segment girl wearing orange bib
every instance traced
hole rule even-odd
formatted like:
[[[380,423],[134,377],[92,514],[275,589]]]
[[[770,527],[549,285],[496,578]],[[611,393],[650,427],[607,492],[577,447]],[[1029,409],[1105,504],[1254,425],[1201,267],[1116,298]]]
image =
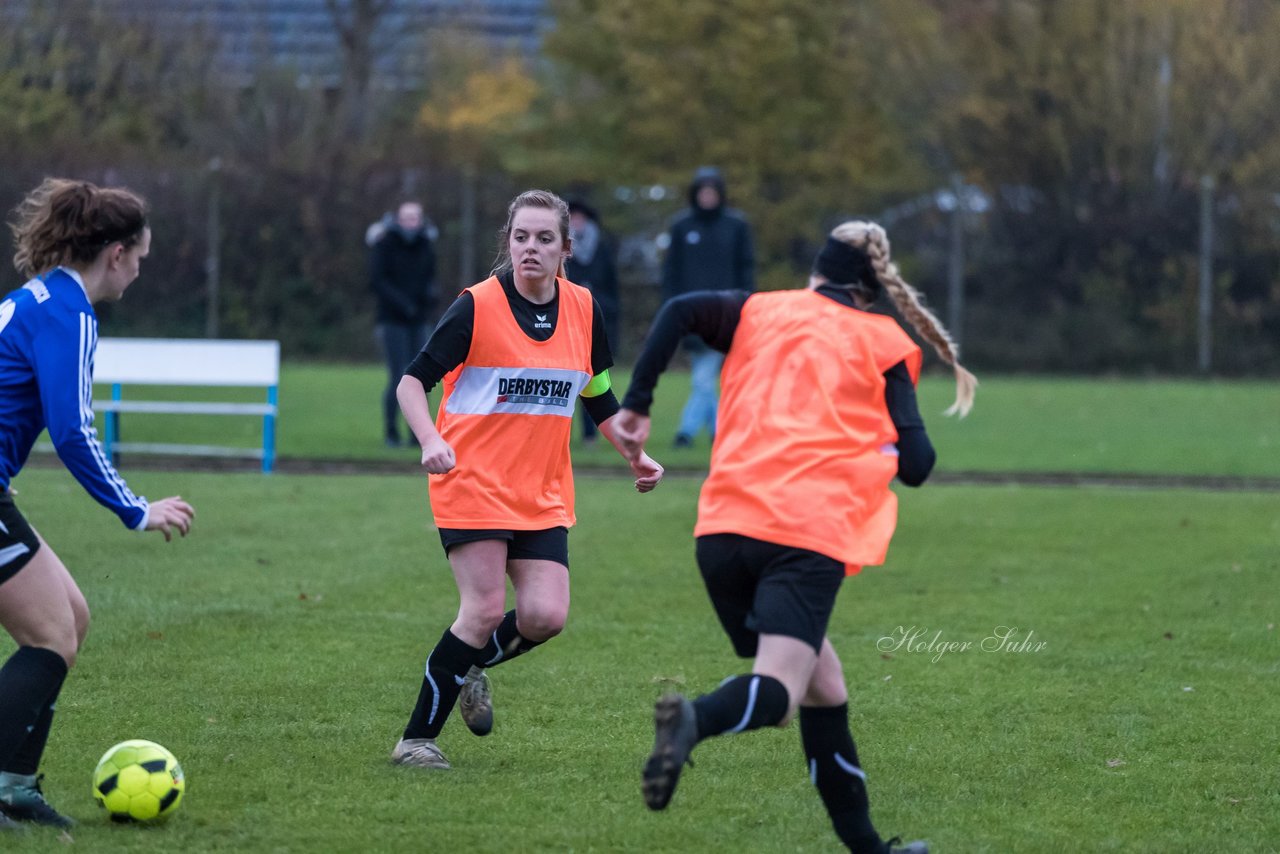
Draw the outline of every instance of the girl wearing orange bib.
[[[568,206],[556,195],[534,189],[512,201],[500,241],[500,262],[492,277],[462,292],[398,384],[397,396],[406,419],[422,449],[421,464],[430,476],[430,505],[461,596],[457,617],[428,657],[418,702],[391,757],[396,764],[441,769],[451,767],[435,741],[455,703],[473,734],[488,735],[494,721],[486,668],[510,660],[558,634],[564,626],[569,604],[567,529],[574,524],[574,488],[569,448],[573,414],[579,397],[602,434],[621,451],[612,424],[619,405],[609,385],[610,354],[600,309],[588,291],[562,278],[563,260],[571,251]],[[639,450],[627,454],[640,493],[651,491],[662,478],[663,468]],[[426,394],[440,381],[444,388],[437,419],[433,422]],[[505,610],[507,576],[515,589],[517,608]]]
[[[738,655],[755,659],[752,673],[727,679],[717,690],[691,701],[680,695],[663,696],[655,708],[655,747],[643,771],[643,793],[650,809],[665,809],[694,746],[710,736],[788,723],[799,709],[801,738],[811,775],[841,841],[854,852],[928,854],[925,842],[883,841],[871,823],[865,781],[848,724],[847,694],[841,664],[825,632],[844,575],[883,561],[896,524],[897,501],[889,486],[895,476],[909,487],[923,483],[935,458],[916,405],[914,389],[921,366],[921,351],[892,318],[865,311],[885,289],[901,313],[956,371],[958,394],[951,412],[968,413],[977,380],[960,366],[950,337],[890,262],[888,239],[878,225],[849,221],[834,229],[818,256],[806,290],[765,293],[698,292],[670,301],[655,320],[616,423],[623,446],[637,452],[648,438],[652,391],[682,336],[693,332],[725,356],[719,423],[695,527],[699,567],[714,608]]]

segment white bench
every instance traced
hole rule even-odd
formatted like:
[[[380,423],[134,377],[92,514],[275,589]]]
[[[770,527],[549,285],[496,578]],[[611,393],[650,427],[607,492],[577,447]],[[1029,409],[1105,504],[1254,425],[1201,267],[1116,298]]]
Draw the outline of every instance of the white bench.
[[[274,468],[279,367],[279,341],[253,340],[101,338],[95,354],[94,383],[111,384],[111,399],[95,402],[94,408],[104,414],[104,450],[113,461],[120,452],[246,457],[260,459],[263,473],[269,473]],[[120,414],[137,413],[262,416],[262,449],[199,445],[155,443],[133,443],[120,441]],[[265,387],[266,403],[124,400],[125,385],[239,387]]]

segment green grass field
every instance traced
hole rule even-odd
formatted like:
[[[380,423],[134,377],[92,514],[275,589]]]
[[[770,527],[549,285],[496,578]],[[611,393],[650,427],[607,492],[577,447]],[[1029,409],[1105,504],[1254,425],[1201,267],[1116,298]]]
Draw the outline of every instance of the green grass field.
[[[60,470],[41,467],[19,476],[20,505],[73,570],[96,612],[89,640],[62,696],[44,771],[50,800],[82,822],[70,835],[82,851],[672,851],[828,852],[838,847],[806,774],[795,727],[721,738],[700,746],[670,809],[651,815],[639,797],[638,771],[651,742],[650,704],[666,688],[702,693],[742,668],[715,623],[691,560],[696,478],[671,479],[650,496],[637,496],[624,477],[580,477],[579,523],[571,539],[574,604],[565,636],[493,672],[497,727],[481,740],[452,719],[440,740],[456,770],[433,774],[391,767],[386,757],[414,701],[425,655],[454,614],[457,596],[432,529],[421,478],[135,472],[130,483],[153,497],[181,491],[200,513],[192,536],[174,544],[125,531]],[[847,582],[831,627],[853,697],[855,731],[881,831],[931,839],[935,852],[1123,852],[1276,851],[1280,796],[1276,575],[1280,568],[1280,520],[1271,494],[1074,488],[935,486],[903,493],[902,519],[888,563]],[[89,791],[92,766],[108,745],[133,736],[160,741],[181,758],[190,782],[183,808],[165,827],[114,827],[96,810]],[[334,422],[351,432],[373,413],[373,391],[357,403],[335,388]],[[32,832],[5,851],[67,851],[56,832]],[[1001,626],[1014,628],[1022,651],[981,649]],[[292,446],[302,450],[306,416],[286,410]],[[1000,383],[992,382],[985,401],[994,416],[1000,411]]]
[[[1106,379],[1059,379],[983,376],[974,412],[964,420],[941,417],[955,391],[950,378],[934,373],[923,380],[920,391],[921,409],[939,452],[939,471],[1104,473],[1280,477],[1280,386],[1273,382]],[[285,364],[280,389],[279,452],[284,458],[415,461],[413,451],[385,449],[382,443],[379,399],[386,377],[376,366]],[[129,415],[124,420],[124,432],[130,440],[256,446],[261,429],[256,419]],[[669,446],[687,390],[688,375],[677,371],[662,377],[654,410],[653,455],[668,467],[704,468],[709,455],[705,436],[694,449],[673,450]],[[133,387],[126,395],[139,398],[260,399],[240,391],[218,392]],[[588,465],[624,466],[611,447],[574,448],[578,462]],[[620,371],[614,380],[621,398],[628,376]]]

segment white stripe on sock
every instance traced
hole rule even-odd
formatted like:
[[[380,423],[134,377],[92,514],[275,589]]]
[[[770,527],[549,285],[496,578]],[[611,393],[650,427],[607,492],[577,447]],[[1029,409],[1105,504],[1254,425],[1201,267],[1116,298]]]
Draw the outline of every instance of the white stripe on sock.
[[[867,778],[863,770],[844,759],[838,752],[833,754],[834,759],[838,766],[848,774],[859,777],[865,783]]]
[[[438,709],[439,705],[440,692],[437,684],[430,674],[430,655],[427,660],[425,671],[425,677],[431,686],[433,691],[433,697],[431,711],[427,721],[428,725],[434,722]]]
[[[494,657],[485,662],[484,666],[491,666],[502,660],[504,656],[504,651],[498,642],[498,633],[496,629],[492,635],[492,639],[498,651]]]
[[[753,676],[750,683],[747,707],[743,717],[739,724],[728,732],[735,733],[742,732],[748,724],[753,713],[756,702],[760,680],[760,676]]]

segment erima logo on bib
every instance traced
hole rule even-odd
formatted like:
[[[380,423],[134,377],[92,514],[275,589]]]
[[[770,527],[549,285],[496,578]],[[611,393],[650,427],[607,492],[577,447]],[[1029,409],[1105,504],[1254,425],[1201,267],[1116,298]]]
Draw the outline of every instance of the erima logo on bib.
[[[568,407],[573,391],[573,384],[568,381],[548,379],[499,377],[497,404],[531,404],[543,406]]]
[[[547,321],[548,314],[535,314],[536,322],[533,324],[534,328],[542,329],[545,328],[552,328],[552,324]]]

